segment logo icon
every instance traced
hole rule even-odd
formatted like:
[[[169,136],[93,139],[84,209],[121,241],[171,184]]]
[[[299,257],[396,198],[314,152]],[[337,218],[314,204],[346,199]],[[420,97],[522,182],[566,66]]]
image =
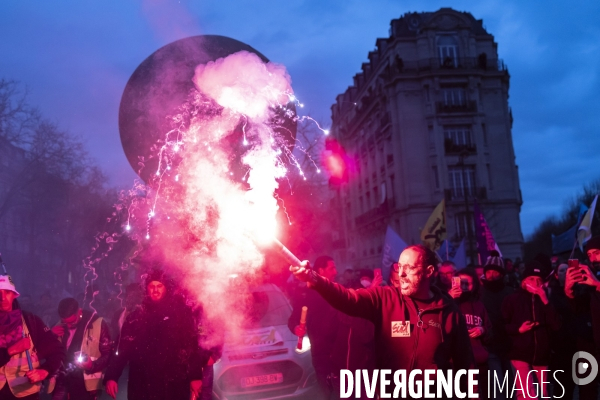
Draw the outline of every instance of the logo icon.
[[[598,363],[594,357],[589,353],[582,351],[580,351],[575,353],[572,359],[572,378],[575,384],[580,385],[586,385],[592,382],[596,377],[598,373]],[[586,377],[580,379],[580,376],[584,376],[587,375]]]
[[[410,321],[392,321],[392,337],[410,337],[411,332],[410,331]]]

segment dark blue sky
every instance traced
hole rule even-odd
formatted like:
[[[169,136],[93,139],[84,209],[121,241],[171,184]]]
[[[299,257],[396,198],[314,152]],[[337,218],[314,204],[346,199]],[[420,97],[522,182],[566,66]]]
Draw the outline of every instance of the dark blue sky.
[[[180,38],[200,34],[217,34],[231,37],[251,45],[274,61],[287,65],[297,95],[306,105],[304,110],[328,125],[330,106],[337,95],[345,90],[379,37],[387,37],[390,20],[410,11],[434,11],[443,6],[470,12],[495,36],[500,56],[508,65],[511,76],[510,101],[514,118],[513,135],[524,201],[521,216],[524,234],[528,234],[548,215],[557,214],[584,184],[600,176],[600,2],[587,0],[530,2],[520,0],[428,1],[291,0],[283,2],[252,0],[192,1],[163,0],[130,2],[119,0],[85,1],[3,1],[0,5],[0,77],[19,80],[30,88],[30,101],[62,127],[84,138],[89,150],[116,185],[129,186],[134,176],[121,149],[117,124],[117,112],[122,91],[129,77],[142,60],[160,47]]]

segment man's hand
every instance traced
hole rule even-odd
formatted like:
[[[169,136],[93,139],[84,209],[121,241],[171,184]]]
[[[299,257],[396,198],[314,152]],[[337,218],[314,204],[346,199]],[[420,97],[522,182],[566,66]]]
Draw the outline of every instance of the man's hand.
[[[376,287],[380,286],[383,281],[383,279],[381,275],[376,275],[373,279],[370,286],[368,287]]]
[[[306,326],[298,325],[294,328],[294,334],[299,337],[301,337],[305,336],[306,332]]]
[[[523,323],[519,329],[519,333],[523,333],[527,332],[532,329],[540,323],[537,322],[527,321],[523,322]]]
[[[82,367],[82,369],[86,371],[90,371],[92,369],[93,365],[93,361],[89,359],[85,361],[84,361],[78,364]]]
[[[22,338],[14,344],[10,346],[7,350],[9,355],[12,356],[16,354],[18,354],[24,351],[29,349],[31,347],[31,343],[30,340],[27,336],[26,338]]]
[[[580,269],[581,279],[579,283],[588,285],[596,288],[596,290],[600,290],[600,282],[595,275],[591,272],[590,268],[586,265],[582,265]]]
[[[543,287],[541,286],[534,286],[527,284],[525,285],[527,290],[528,291],[533,294],[539,296],[544,305],[547,305],[549,301],[548,300],[547,295]]]
[[[116,396],[118,392],[118,383],[112,380],[108,380],[105,385],[105,389],[107,394],[114,399],[116,399]]]
[[[47,370],[41,369],[35,369],[27,372],[25,375],[29,380],[31,384],[43,381],[48,375],[49,374]]]
[[[190,382],[190,390],[191,392],[195,397],[197,399],[199,398],[202,388],[202,380],[195,380]]]
[[[61,337],[64,335],[65,331],[65,327],[62,325],[56,325],[58,326],[54,326],[51,330],[53,333],[59,337]]]
[[[448,293],[453,299],[459,298],[462,293],[462,289],[460,287],[456,286],[450,289]]]
[[[468,330],[469,336],[471,338],[476,338],[482,335],[484,332],[485,331],[483,327],[475,327]]]
[[[565,294],[570,298],[574,298],[573,288],[575,284],[583,282],[583,277],[582,266],[577,268],[568,268],[567,270],[565,284]]]
[[[290,266],[290,270],[295,277],[299,280],[303,282],[307,282],[308,283],[310,279],[309,276],[310,270],[310,266],[309,261],[305,260],[304,262],[303,260],[300,267],[292,266]]]

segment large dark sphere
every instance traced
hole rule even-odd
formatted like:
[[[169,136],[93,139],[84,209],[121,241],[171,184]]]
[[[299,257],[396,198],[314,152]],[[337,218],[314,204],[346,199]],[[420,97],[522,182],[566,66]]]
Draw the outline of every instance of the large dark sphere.
[[[134,170],[146,183],[150,183],[152,175],[156,172],[158,161],[155,156],[157,152],[150,149],[154,144],[164,139],[165,135],[171,128],[169,116],[176,114],[179,107],[184,104],[194,86],[192,80],[197,66],[242,51],[253,52],[265,62],[269,61],[266,57],[251,47],[239,41],[227,37],[215,35],[199,35],[175,41],[159,49],[141,63],[129,79],[122,96],[119,112],[119,127],[122,146],[130,164]],[[281,127],[276,129],[284,138],[289,147],[293,147],[296,131],[296,121],[287,117]],[[144,158],[144,167],[140,170],[140,157]],[[295,106],[287,105],[293,110],[295,115]]]

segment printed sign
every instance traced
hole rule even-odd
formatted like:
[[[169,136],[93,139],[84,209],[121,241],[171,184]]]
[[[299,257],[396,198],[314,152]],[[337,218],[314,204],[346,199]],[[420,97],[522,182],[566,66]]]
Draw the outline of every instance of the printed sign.
[[[391,334],[392,337],[410,337],[410,321],[392,321]]]

